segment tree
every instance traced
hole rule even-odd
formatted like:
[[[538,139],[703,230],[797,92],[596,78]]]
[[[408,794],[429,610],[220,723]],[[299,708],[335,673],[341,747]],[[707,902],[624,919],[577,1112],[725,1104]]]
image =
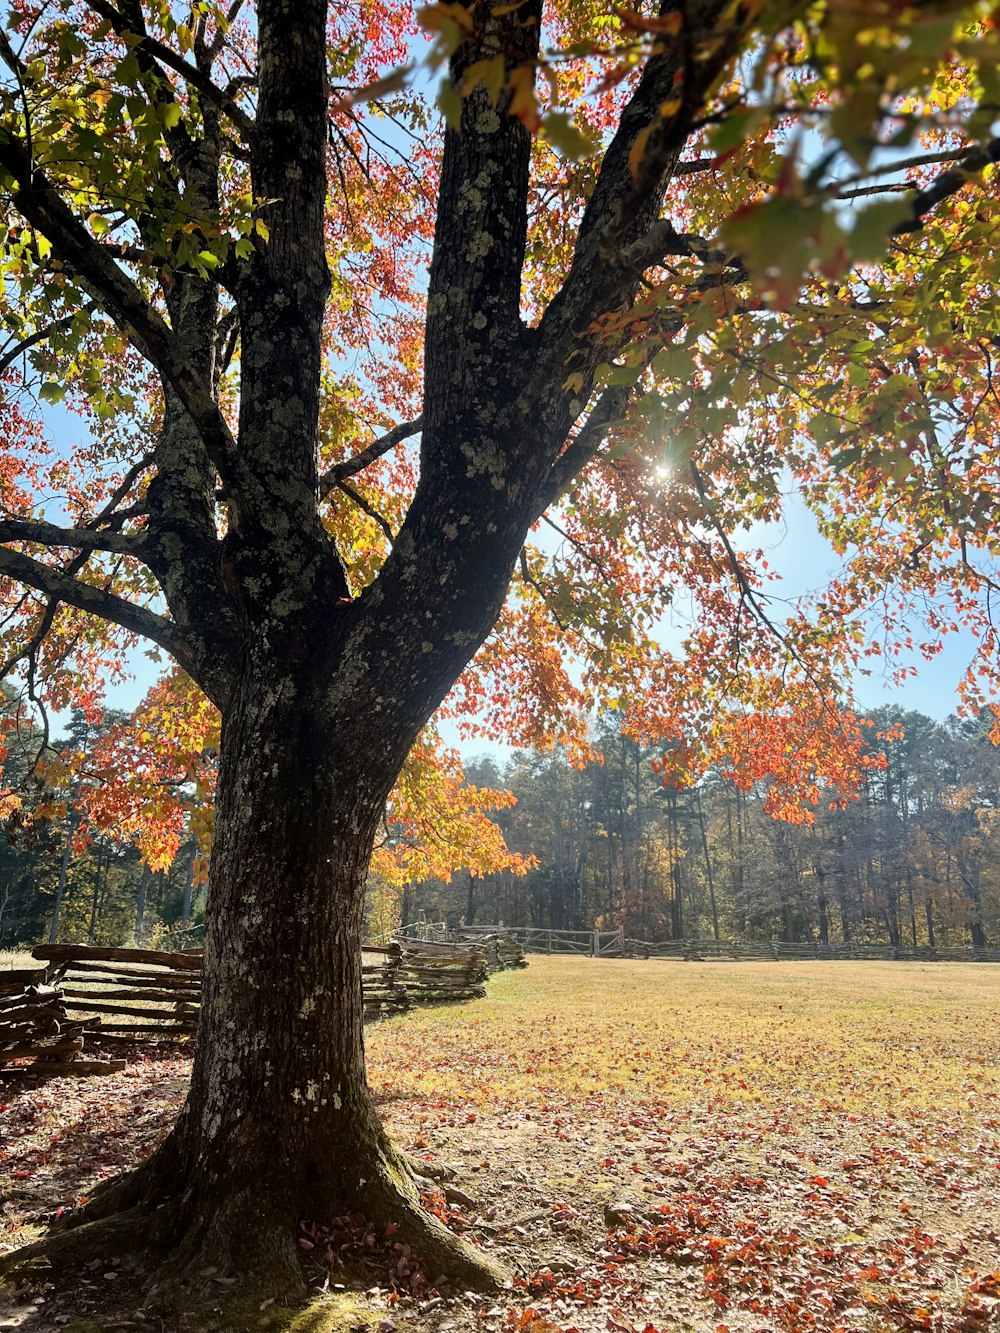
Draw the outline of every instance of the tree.
[[[627,726],[672,741],[679,765],[694,767],[693,736],[782,777],[808,801],[825,767],[851,786],[853,720],[832,704],[840,671],[861,651],[852,618],[885,593],[949,584],[965,617],[984,625],[975,596],[987,577],[971,534],[994,510],[988,446],[965,447],[995,408],[981,388],[998,317],[992,295],[996,141],[985,142],[996,96],[996,25],[983,9],[739,5],[700,0],[640,12],[588,3],[432,4],[419,12],[446,122],[440,159],[420,79],[406,83],[406,7],[258,0],[253,23],[232,5],[60,0],[43,8],[11,4],[0,147],[5,196],[6,436],[0,571],[10,582],[7,642],[32,698],[83,693],[137,636],[165,651],[221,714],[200,1039],[185,1114],[150,1162],[93,1200],[66,1246],[99,1251],[139,1228],[173,1255],[160,1271],[161,1292],[207,1264],[277,1291],[302,1289],[295,1239],[298,1219],[359,1210],[467,1281],[494,1282],[497,1271],[421,1211],[403,1160],[383,1132],[364,1078],[359,946],[366,872],[393,785],[422,730],[461,676],[452,708],[584,746],[586,706],[597,697],[628,708]],[[775,511],[786,466],[839,540],[869,542],[827,599],[774,624],[752,559],[728,533]],[[30,411],[30,392],[90,412],[91,433],[67,463]],[[700,606],[682,658],[667,661],[655,625],[683,584]],[[546,513],[565,535],[554,561],[525,539]],[[841,203],[887,181],[899,193],[848,220]],[[831,152],[805,156],[788,119],[825,137]],[[406,133],[416,137],[416,168],[385,165]],[[414,272],[422,236],[432,241],[426,293]],[[949,402],[962,412],[939,440],[934,428]],[[584,685],[574,683],[565,651],[583,661]],[[603,73],[595,98],[584,97],[595,61]],[[420,414],[389,425],[419,395]],[[362,423],[391,427],[365,442]],[[875,529],[881,509],[904,519]]]

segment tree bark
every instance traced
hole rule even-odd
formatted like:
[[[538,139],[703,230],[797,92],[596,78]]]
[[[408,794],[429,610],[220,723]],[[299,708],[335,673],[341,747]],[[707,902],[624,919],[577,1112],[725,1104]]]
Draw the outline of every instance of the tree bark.
[[[437,1274],[447,1272],[470,1286],[495,1285],[503,1276],[498,1267],[456,1238],[420,1207],[415,1186],[379,1120],[366,1082],[361,971],[364,890],[376,828],[397,770],[396,755],[361,749],[349,738],[356,728],[329,710],[330,680],[321,663],[290,669],[272,658],[246,669],[223,719],[205,948],[202,1009],[189,1097],[176,1128],[147,1165],[97,1195],[80,1220],[113,1217],[123,1206],[163,1212],[171,1219],[163,1239],[173,1252],[157,1283],[165,1299],[205,1266],[290,1296],[304,1291],[296,1237],[300,1222],[362,1212],[378,1233],[390,1222]]]

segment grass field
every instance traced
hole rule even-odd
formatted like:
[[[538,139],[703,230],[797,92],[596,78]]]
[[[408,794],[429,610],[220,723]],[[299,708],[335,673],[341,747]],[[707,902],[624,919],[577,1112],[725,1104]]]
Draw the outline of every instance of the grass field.
[[[513,1288],[494,1299],[459,1297],[423,1302],[364,1284],[385,1329],[586,1333],[721,1333],[934,1331],[964,1333],[1000,1328],[1000,971],[990,966],[895,964],[688,964],[532,957],[529,969],[492,978],[487,1000],[424,1010],[374,1026],[368,1035],[371,1081],[392,1132],[413,1154],[456,1169],[459,1194],[432,1203],[455,1227],[501,1255],[516,1274]],[[95,1179],[133,1161],[168,1126],[183,1096],[186,1061],[175,1057],[133,1063],[124,1074],[101,1080],[58,1081],[10,1094],[0,1125],[0,1166],[17,1185],[4,1207],[5,1243],[13,1244],[37,1214],[85,1193]],[[97,1276],[89,1317],[111,1299]],[[55,1292],[46,1309],[63,1309]]]
[[[687,964],[532,957],[529,969],[493,979],[487,1004],[419,1012],[376,1030],[370,1043],[371,1075],[393,1128],[416,1151],[457,1164],[496,1221],[547,1211],[519,1240],[521,1306],[560,1329],[853,1330],[947,1330],[953,1333],[1000,1327],[1000,968],[909,964]]]

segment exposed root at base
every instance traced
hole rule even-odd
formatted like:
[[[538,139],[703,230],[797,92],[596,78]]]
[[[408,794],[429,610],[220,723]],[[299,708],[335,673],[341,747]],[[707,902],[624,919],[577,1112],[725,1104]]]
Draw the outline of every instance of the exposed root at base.
[[[283,1201],[261,1190],[258,1182],[231,1187],[219,1198],[201,1197],[196,1184],[179,1194],[176,1175],[168,1197],[162,1163],[154,1159],[129,1176],[110,1182],[92,1202],[44,1239],[0,1258],[0,1274],[47,1281],[97,1259],[107,1262],[127,1258],[141,1262],[152,1275],[143,1309],[181,1327],[175,1316],[196,1315],[207,1329],[243,1328],[239,1322],[217,1322],[233,1301],[255,1302],[256,1320],[246,1328],[260,1328],[260,1315],[270,1309],[285,1320],[273,1326],[291,1333],[324,1333],[364,1327],[364,1322],[344,1323],[344,1311],[331,1316],[328,1301],[311,1304],[297,1231],[297,1219],[287,1197]],[[420,1205],[408,1164],[386,1140],[382,1142],[358,1207],[376,1230],[408,1248],[431,1284],[446,1280],[452,1288],[491,1291],[505,1284],[509,1275],[495,1259],[459,1238]],[[130,1205],[110,1213],[119,1201]],[[361,1306],[350,1317],[367,1315]],[[387,1280],[392,1261],[387,1255]]]
[[[146,1204],[137,1206],[106,1218],[84,1223],[71,1230],[57,1230],[45,1238],[0,1256],[0,1276],[44,1276],[51,1270],[74,1266],[95,1259],[117,1258],[166,1250],[177,1231],[178,1218],[176,1210],[169,1205],[154,1209]]]
[[[456,1171],[446,1165],[425,1160],[406,1153],[400,1152],[400,1157],[410,1175],[417,1180],[426,1179],[438,1182],[454,1180],[456,1176]]]
[[[396,1239],[410,1246],[411,1251],[422,1260],[423,1265],[431,1278],[444,1277],[456,1288],[486,1292],[496,1290],[510,1280],[510,1275],[497,1260],[458,1237],[421,1206],[409,1179],[400,1180],[389,1161],[369,1186],[366,1212],[369,1221],[381,1225],[393,1224],[397,1228]],[[403,1166],[409,1166],[403,1158]]]

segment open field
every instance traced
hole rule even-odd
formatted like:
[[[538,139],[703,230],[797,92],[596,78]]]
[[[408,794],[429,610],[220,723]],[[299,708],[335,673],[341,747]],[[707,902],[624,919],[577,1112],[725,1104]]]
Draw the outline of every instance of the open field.
[[[368,1270],[363,1303],[388,1330],[616,1330],[621,1333],[916,1330],[971,1333],[1000,1326],[1000,968],[909,964],[675,964],[533,957],[529,969],[493,978],[487,1000],[414,1012],[369,1030],[371,1079],[393,1133],[413,1154],[456,1169],[461,1194],[435,1204],[456,1227],[502,1255],[516,1272],[514,1287],[494,1299],[395,1296]],[[34,1233],[34,1219],[85,1194],[95,1180],[138,1158],[167,1127],[183,1096],[187,1061],[162,1049],[115,1077],[10,1090],[0,1120],[0,1167],[9,1180],[1,1243]],[[112,1290],[127,1287],[96,1271],[67,1294],[43,1291],[43,1304],[8,1317],[7,1326],[42,1333],[67,1315],[111,1310]],[[131,1321],[115,1306],[115,1327],[151,1327]],[[335,1269],[330,1281],[351,1284],[351,1275]]]

